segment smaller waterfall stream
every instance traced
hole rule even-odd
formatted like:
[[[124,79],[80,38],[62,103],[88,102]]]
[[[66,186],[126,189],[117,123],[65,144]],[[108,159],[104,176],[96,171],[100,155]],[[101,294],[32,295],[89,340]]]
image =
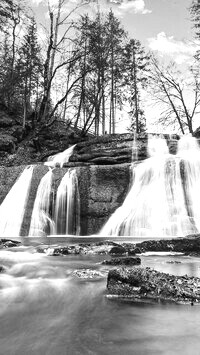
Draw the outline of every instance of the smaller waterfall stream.
[[[49,157],[47,161],[44,164],[50,167],[55,167],[60,166],[58,167],[63,167],[64,164],[68,162],[70,157],[72,154],[75,147],[75,145],[74,145],[59,153],[55,155]]]
[[[48,158],[48,160],[45,165],[49,166],[49,170],[41,180],[38,189],[33,209],[29,233],[29,236],[62,235],[71,234],[76,235],[80,235],[80,200],[78,188],[78,181],[75,169],[69,169],[64,176],[61,181],[56,193],[54,187],[54,176],[52,167],[63,167],[64,163],[68,162],[71,155],[72,155],[75,145],[62,152]]]
[[[34,166],[27,166],[17,180],[5,198],[0,207],[0,236],[5,238],[6,237],[8,238],[16,236],[17,238],[20,234],[20,231],[23,220],[31,183]]]
[[[76,235],[80,235],[80,202],[77,177],[75,169],[69,169],[62,179],[55,194],[54,186],[54,176],[53,171],[51,168],[43,177],[40,182],[37,192],[32,214],[29,235],[32,237],[36,236],[55,235],[64,235],[69,234]]]
[[[29,236],[45,236],[46,234],[50,234],[53,229],[53,223],[50,216],[51,195],[52,187],[52,180],[53,176],[51,168],[43,177],[40,182],[37,192],[36,196],[32,213],[30,228],[29,232]]]
[[[80,235],[80,199],[78,187],[78,182],[76,173],[75,169],[69,169],[62,179],[57,191],[55,209],[54,217],[55,225],[55,229],[53,234],[67,234]]]

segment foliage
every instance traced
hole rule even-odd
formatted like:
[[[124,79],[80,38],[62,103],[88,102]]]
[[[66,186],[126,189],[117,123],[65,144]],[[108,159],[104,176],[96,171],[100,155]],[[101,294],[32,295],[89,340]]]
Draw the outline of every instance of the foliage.
[[[97,13],[95,18],[91,18],[87,15],[82,15],[76,22],[69,19],[75,8],[67,14],[63,10],[66,0],[58,0],[57,6],[48,6],[49,22],[49,27],[46,31],[47,35],[45,47],[41,48],[39,44],[36,21],[29,13],[28,9],[24,7],[22,0],[18,2],[14,0],[3,0],[3,6],[0,11],[0,28],[2,35],[0,45],[0,93],[1,101],[11,111],[15,111],[21,117],[19,120],[24,128],[31,118],[32,128],[40,129],[44,125],[49,126],[59,118],[64,120],[73,125],[75,129],[81,129],[83,135],[92,129],[95,134],[115,133],[117,124],[120,120],[121,112],[126,106],[128,109],[131,120],[130,129],[139,132],[145,129],[145,119],[141,101],[141,92],[146,84],[146,75],[149,59],[139,41],[129,38],[119,20],[110,9],[108,14]],[[5,20],[8,24],[5,31],[2,30]],[[23,38],[19,33],[23,29]],[[76,7],[84,6],[83,2]]]

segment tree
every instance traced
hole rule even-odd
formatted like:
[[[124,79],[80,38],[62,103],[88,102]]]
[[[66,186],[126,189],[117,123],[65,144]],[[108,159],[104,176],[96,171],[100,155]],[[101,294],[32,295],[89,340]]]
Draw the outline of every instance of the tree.
[[[58,108],[66,99],[69,93],[73,88],[77,81],[81,80],[81,77],[75,79],[71,86],[70,84],[66,91],[58,101],[57,101],[52,110],[50,110],[49,104],[51,100],[51,90],[57,74],[58,76],[61,69],[67,68],[70,70],[72,63],[74,63],[80,58],[81,54],[78,52],[71,52],[72,56],[69,58],[63,60],[62,51],[67,38],[66,39],[67,34],[73,26],[73,22],[67,23],[70,16],[77,8],[85,4],[78,5],[71,11],[67,14],[61,17],[63,7],[65,3],[65,0],[58,0],[58,4],[57,8],[53,10],[48,1],[49,21],[49,32],[48,43],[46,53],[46,57],[44,62],[43,81],[43,93],[38,117],[38,121],[46,125],[51,125],[54,121],[53,117]],[[59,28],[63,25],[66,25],[67,25],[58,41]],[[58,57],[56,61],[56,54],[58,54]]]
[[[149,68],[149,64],[150,56],[146,54],[139,40],[131,39],[125,47],[124,52],[125,60],[124,81],[124,85],[127,89],[128,93],[128,101],[131,109],[129,113],[131,117],[131,130],[133,130],[137,133],[144,131],[146,128],[146,124],[145,120],[144,111],[141,107],[141,98],[140,91],[146,87],[147,83]]]
[[[34,17],[32,17],[28,26],[27,31],[22,40],[22,44],[19,50],[19,57],[17,65],[21,78],[20,82],[23,95],[24,116],[23,117],[23,126],[24,128],[27,120],[27,116],[34,110],[36,114],[38,110],[39,92],[39,88],[41,87],[42,71],[42,66],[41,51],[40,47],[38,43],[37,34],[37,28],[36,23]],[[34,118],[33,116],[32,124],[34,125]]]
[[[194,128],[193,127],[195,116],[198,112],[200,105],[200,89],[199,72],[190,67],[188,78],[181,76],[181,73],[177,69],[175,63],[171,63],[166,67],[161,67],[156,59],[152,57],[152,67],[151,78],[150,76],[152,98],[158,105],[162,104],[162,113],[159,122],[166,125],[174,125],[178,126],[182,134],[187,133],[185,132],[193,133]]]
[[[200,37],[200,4],[199,0],[193,0],[192,3],[192,4],[189,10],[190,10],[190,15],[191,13],[192,20],[194,23],[195,30],[197,38],[198,37]]]
[[[77,71],[83,74],[83,79],[74,94],[73,99],[79,103],[77,110],[76,123],[83,117],[84,124],[82,130],[84,134],[93,126],[96,135],[105,134],[106,129],[111,133],[115,132],[116,111],[121,102],[121,93],[120,91],[122,76],[123,47],[125,42],[126,34],[119,21],[110,10],[108,16],[98,12],[93,20],[87,16],[83,16],[76,26],[77,30],[77,47],[82,48],[83,55],[81,61],[77,63]]]
[[[11,14],[13,6],[13,0],[1,0],[0,13],[0,31],[4,31],[5,29],[5,25],[7,25],[7,21],[11,18]]]

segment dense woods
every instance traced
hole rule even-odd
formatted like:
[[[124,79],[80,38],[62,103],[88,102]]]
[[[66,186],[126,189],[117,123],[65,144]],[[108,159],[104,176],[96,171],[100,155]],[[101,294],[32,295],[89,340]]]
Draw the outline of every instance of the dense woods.
[[[61,120],[72,126],[84,135],[88,132],[98,135],[116,132],[116,128],[123,120],[123,112],[131,120],[127,128],[132,131],[138,133],[146,130],[146,121],[143,98],[143,93],[147,93],[154,104],[162,107],[160,117],[155,118],[161,124],[172,127],[182,133],[193,132],[193,121],[200,105],[198,64],[193,65],[190,69],[189,79],[181,76],[175,62],[164,65],[150,53],[145,50],[139,40],[130,37],[123,27],[120,21],[111,10],[104,14],[99,10],[92,16],[85,14],[74,17],[74,13],[86,4],[82,2],[68,12],[64,11],[66,0],[58,0],[57,5],[51,6],[48,1],[48,22],[44,30],[46,38],[41,40],[36,21],[27,2],[14,0],[1,0],[0,13],[0,104],[9,112],[14,113],[17,121],[22,125],[23,129],[29,128],[37,133],[43,126],[51,126],[55,120]],[[198,1],[193,1],[190,10],[192,20],[196,29],[196,34],[199,38],[200,18],[200,6]],[[187,102],[188,89],[192,96],[192,104]],[[199,60],[197,51],[196,58],[196,64]]]

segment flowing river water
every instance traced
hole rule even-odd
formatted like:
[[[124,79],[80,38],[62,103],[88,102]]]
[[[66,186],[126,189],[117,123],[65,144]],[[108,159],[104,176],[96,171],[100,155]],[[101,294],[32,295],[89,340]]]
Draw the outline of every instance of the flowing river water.
[[[27,239],[24,245],[16,248],[0,249],[0,264],[7,269],[0,274],[0,316],[1,320],[0,333],[0,355],[73,355],[96,354],[123,355],[127,354],[142,355],[199,354],[200,344],[199,330],[200,326],[200,306],[180,305],[165,303],[151,303],[133,302],[107,297],[106,284],[107,273],[110,267],[101,264],[101,261],[109,257],[104,255],[69,255],[61,257],[52,256],[36,252],[35,245],[39,242]],[[200,259],[174,255],[142,255],[142,266],[149,266],[158,270],[179,275],[189,275],[200,276]],[[88,278],[78,278],[76,270],[90,269],[100,272],[100,277]],[[55,243],[55,239],[51,238],[52,243]],[[60,246],[62,240],[58,238]]]

